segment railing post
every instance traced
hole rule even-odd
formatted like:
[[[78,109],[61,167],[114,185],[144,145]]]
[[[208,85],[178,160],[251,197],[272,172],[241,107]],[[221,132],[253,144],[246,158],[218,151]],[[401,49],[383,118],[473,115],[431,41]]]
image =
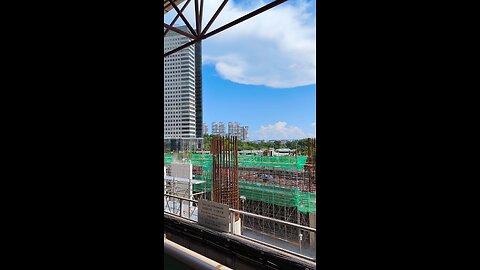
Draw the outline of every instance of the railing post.
[[[310,234],[307,235],[315,235],[316,239],[316,228],[312,228],[297,224],[281,220],[276,219],[238,210],[233,209],[229,209],[229,213],[230,227],[228,232],[232,235],[237,235],[236,231],[235,222],[235,218],[237,213],[245,219],[245,216],[249,216],[263,220],[271,221],[276,222],[280,224],[284,224],[286,226],[284,227],[291,226],[294,228],[298,228],[298,236],[299,246],[300,250],[295,251],[283,248],[267,241],[258,239],[254,239],[239,234],[240,237],[246,238],[271,247],[276,248],[295,255],[301,256],[310,260],[316,261],[316,257],[303,254],[305,248],[302,243],[306,232]],[[184,198],[177,196],[168,194],[164,194],[164,196],[169,202],[169,198],[173,199],[172,203],[176,204],[178,199],[180,206],[180,212],[177,216],[183,217],[183,201],[198,203],[199,202],[192,199]],[[176,208],[171,209],[169,207],[168,210],[163,210],[175,215],[176,211],[175,212]],[[244,225],[245,224],[240,224],[240,232]],[[191,218],[191,214],[189,210],[189,215]]]
[[[172,197],[173,198],[172,203],[173,201],[173,214],[175,214],[176,204],[175,206],[176,200],[176,198]]]
[[[300,250],[300,254],[302,254],[302,241],[303,235],[301,229],[298,231],[300,231],[299,236],[299,242]]]
[[[180,206],[179,207],[180,213],[179,211],[179,216],[182,217],[182,207],[183,203],[182,199],[179,199]]]
[[[234,212],[230,210],[230,219],[231,227],[230,225],[231,230],[231,234],[234,235],[235,235],[234,226],[235,217],[235,213]]]

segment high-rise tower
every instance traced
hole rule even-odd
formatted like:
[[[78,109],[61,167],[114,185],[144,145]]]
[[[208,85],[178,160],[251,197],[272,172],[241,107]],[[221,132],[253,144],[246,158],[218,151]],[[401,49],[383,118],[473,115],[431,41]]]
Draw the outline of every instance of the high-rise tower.
[[[167,141],[167,145],[171,145],[171,148],[177,150],[187,150],[183,148],[191,148],[200,147],[197,142],[201,142],[202,134],[203,123],[202,110],[202,92],[201,61],[201,45],[197,43],[164,58],[164,137]],[[190,41],[190,39],[173,31],[169,31],[164,39],[164,51],[168,51],[178,47]],[[190,32],[186,26],[179,27],[179,29],[186,32]],[[178,147],[172,145],[177,143]]]
[[[203,110],[202,105],[203,107],[202,96],[202,43],[201,41],[195,44],[195,93],[196,127],[196,134],[197,138],[203,137],[202,130],[203,126]]]

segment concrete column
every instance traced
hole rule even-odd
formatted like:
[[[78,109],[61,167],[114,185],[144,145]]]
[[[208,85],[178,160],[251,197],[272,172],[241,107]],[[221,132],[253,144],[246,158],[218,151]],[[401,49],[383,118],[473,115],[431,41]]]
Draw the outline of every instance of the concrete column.
[[[236,236],[237,235],[241,235],[242,231],[241,233],[241,220],[239,217],[239,220],[234,222],[233,229],[233,230]],[[230,225],[231,227],[231,224]]]

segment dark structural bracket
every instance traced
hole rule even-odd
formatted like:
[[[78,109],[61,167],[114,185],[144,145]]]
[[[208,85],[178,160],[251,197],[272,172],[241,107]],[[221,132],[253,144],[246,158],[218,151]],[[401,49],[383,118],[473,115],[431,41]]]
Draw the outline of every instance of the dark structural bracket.
[[[226,4],[227,4],[228,0],[224,0],[203,30],[201,24],[203,17],[203,12],[204,0],[194,0],[195,18],[195,30],[183,14],[184,11],[191,0],[187,0],[180,10],[173,0],[167,0],[167,5],[172,7],[178,13],[170,24],[164,23],[164,38],[169,31],[173,31],[191,39],[191,41],[170,51],[164,52],[164,57],[166,57],[190,46],[207,38],[217,34],[229,28],[255,16],[287,1],[288,0],[276,0],[245,15],[208,33],[207,32]],[[178,19],[181,18],[191,33],[185,32],[173,26]]]

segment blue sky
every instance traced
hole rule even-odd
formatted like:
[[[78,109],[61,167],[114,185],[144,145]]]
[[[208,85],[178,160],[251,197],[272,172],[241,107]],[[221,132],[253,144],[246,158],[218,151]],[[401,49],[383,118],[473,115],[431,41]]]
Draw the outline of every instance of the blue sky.
[[[316,85],[312,85],[289,88],[277,89],[264,86],[258,86],[239,84],[223,79],[216,71],[213,65],[205,64],[203,68],[203,112],[204,122],[208,124],[211,133],[211,122],[238,122],[242,125],[249,125],[249,136],[251,140],[260,139],[287,139],[311,136],[315,135],[315,130],[311,123],[316,123]],[[279,122],[286,122],[288,125],[274,125]],[[278,129],[286,130],[286,132],[278,134]],[[304,135],[293,127],[299,128],[305,135]]]
[[[295,139],[315,136],[316,56],[316,25],[315,0],[290,0],[203,41],[202,51],[203,59],[203,102],[204,121],[211,128],[211,122],[238,122],[242,125],[249,125],[249,139]],[[251,0],[233,1],[228,2],[211,27],[209,32],[272,1]],[[223,0],[205,0],[203,26],[206,24]],[[194,21],[194,6],[189,4],[184,13],[190,22]],[[170,23],[176,12],[169,12],[163,21]],[[179,19],[175,26],[183,25]]]

